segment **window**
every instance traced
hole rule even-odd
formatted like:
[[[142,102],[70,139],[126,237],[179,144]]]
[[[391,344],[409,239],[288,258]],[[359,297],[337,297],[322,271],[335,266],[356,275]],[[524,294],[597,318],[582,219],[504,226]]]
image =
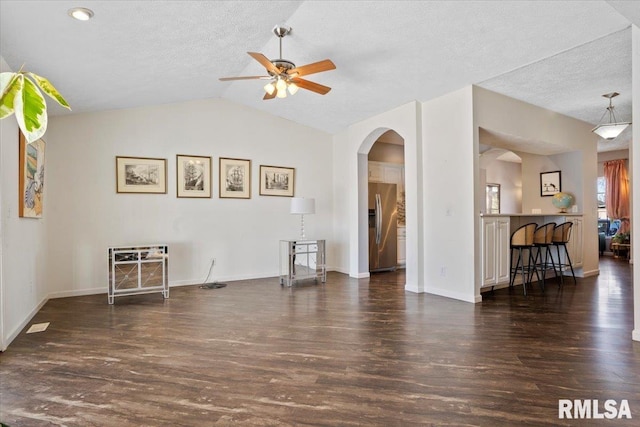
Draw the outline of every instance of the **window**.
[[[486,212],[489,214],[500,214],[500,184],[486,184]]]
[[[604,232],[608,236],[612,236],[617,233],[621,225],[620,220],[613,220],[608,217],[605,203],[606,199],[605,193],[606,189],[606,181],[605,177],[597,177],[597,195],[598,217],[598,226],[599,232]]]
[[[605,177],[597,177],[597,199],[598,215],[598,219],[608,219],[605,202],[606,181]]]

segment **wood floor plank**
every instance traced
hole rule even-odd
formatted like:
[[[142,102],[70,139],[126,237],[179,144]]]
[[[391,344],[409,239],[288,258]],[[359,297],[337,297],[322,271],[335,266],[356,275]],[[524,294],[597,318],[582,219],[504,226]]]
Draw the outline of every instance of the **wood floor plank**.
[[[233,282],[223,289],[204,290],[196,286],[172,288],[170,300],[154,294],[118,298],[113,306],[107,304],[106,294],[50,300],[31,323],[51,322],[46,332],[26,335],[23,331],[0,357],[0,420],[11,426],[304,426],[449,426],[504,426],[615,425],[585,420],[558,420],[558,399],[628,399],[634,419],[616,421],[616,425],[635,425],[640,417],[640,343],[631,341],[633,298],[631,266],[620,260],[604,257],[599,277],[567,281],[563,287],[551,279],[544,293],[534,285],[526,298],[519,287],[484,294],[482,302],[475,305],[431,295],[404,292],[404,272],[375,274],[369,279],[358,280],[330,272],[326,284],[305,283],[289,288],[280,286],[277,278]]]

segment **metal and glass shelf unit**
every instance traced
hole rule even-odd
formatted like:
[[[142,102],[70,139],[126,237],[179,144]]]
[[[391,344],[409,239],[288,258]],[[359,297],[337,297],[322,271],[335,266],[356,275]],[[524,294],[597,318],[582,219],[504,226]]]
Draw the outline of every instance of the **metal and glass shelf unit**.
[[[294,282],[307,279],[313,279],[317,282],[319,278],[323,284],[326,280],[325,240],[313,240],[306,239],[302,240],[280,240],[280,285],[292,286]]]
[[[138,246],[110,247],[108,251],[109,275],[108,302],[113,305],[115,297],[120,296],[160,292],[166,300],[169,296],[168,271],[168,245],[145,245]]]

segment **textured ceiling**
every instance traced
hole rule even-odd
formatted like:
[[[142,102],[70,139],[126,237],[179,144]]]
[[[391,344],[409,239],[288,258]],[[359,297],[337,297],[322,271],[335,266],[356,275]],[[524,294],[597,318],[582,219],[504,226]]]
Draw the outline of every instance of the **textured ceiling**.
[[[413,100],[425,101],[473,83],[506,95],[596,124],[607,106],[602,94],[615,90],[623,94],[614,101],[620,117],[631,118],[630,22],[640,26],[640,2],[568,1],[340,1],[72,1],[20,1],[0,0],[0,54],[14,70],[24,64],[26,69],[47,76],[67,98],[76,113],[177,102],[195,99],[220,97],[334,134],[350,125]],[[283,40],[283,57],[301,65],[330,57],[338,69],[308,77],[334,89],[324,97],[304,90],[289,98],[263,101],[262,81],[219,82],[218,77],[263,74],[264,69],[245,52],[258,51],[273,59],[278,56],[278,41],[270,29],[283,22],[293,27],[292,34]],[[86,23],[69,19],[67,9],[77,6],[90,7],[96,16]],[[62,109],[52,105],[52,114],[66,114]]]

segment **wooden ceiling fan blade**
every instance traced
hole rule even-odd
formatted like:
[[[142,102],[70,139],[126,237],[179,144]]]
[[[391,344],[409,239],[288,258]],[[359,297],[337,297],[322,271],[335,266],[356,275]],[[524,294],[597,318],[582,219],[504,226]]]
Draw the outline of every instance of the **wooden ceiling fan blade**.
[[[267,92],[265,94],[263,98],[263,100],[267,100],[272,99],[276,97],[277,91],[273,91],[272,95]]]
[[[225,81],[242,80],[261,79],[270,79],[273,77],[269,76],[242,76],[238,77],[229,77],[219,78],[220,81]]]
[[[287,74],[294,76],[302,76],[330,70],[336,69],[335,65],[331,60],[327,59],[325,60],[309,64],[294,68],[288,71]]]
[[[276,74],[274,75],[279,75],[280,71],[274,65],[267,57],[260,53],[254,52],[247,52],[248,54],[256,60],[262,65],[270,72]]]
[[[330,87],[326,86],[307,80],[299,78],[292,78],[291,81],[295,83],[298,87],[312,91],[317,93],[323,95],[327,94],[331,89]]]

